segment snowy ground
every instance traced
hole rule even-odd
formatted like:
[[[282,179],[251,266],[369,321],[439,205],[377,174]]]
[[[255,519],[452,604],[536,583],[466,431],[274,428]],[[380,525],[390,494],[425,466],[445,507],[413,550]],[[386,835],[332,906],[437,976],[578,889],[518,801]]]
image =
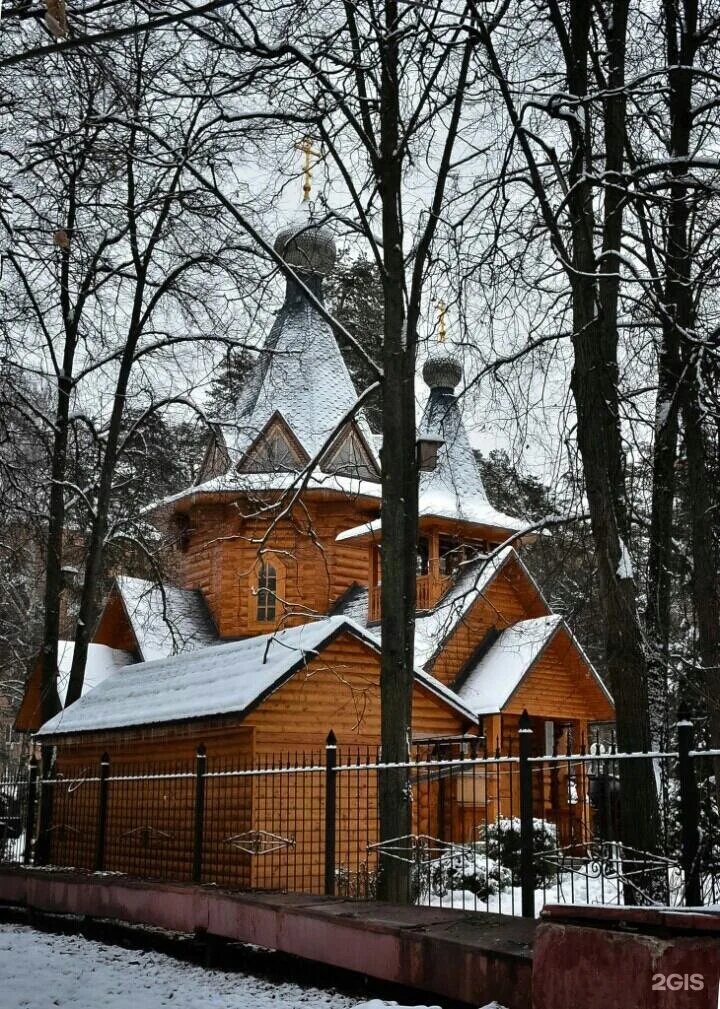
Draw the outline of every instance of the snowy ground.
[[[336,993],[263,980],[246,975],[206,969],[181,962],[159,953],[131,950],[87,940],[79,936],[47,934],[22,926],[0,925],[0,1004],[8,1009],[157,1009],[168,1006],[174,1009],[311,1009],[352,1009],[359,1001]]]
[[[174,1009],[311,1009],[411,1009],[381,1000],[360,1003],[356,999],[335,992],[264,980],[244,974],[212,970],[186,964],[159,953],[126,949],[72,936],[48,934],[24,926],[0,925],[0,1005],[9,1009],[158,1009],[165,1006]],[[503,1009],[494,1002],[485,1009]],[[418,1005],[412,1009],[437,1009]]]

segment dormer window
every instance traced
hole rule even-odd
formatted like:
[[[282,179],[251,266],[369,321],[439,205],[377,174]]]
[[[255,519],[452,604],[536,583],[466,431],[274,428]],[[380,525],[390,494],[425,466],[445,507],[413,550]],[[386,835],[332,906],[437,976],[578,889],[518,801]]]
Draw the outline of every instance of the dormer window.
[[[261,433],[249,447],[238,464],[239,471],[268,473],[283,472],[300,472],[310,460],[306,453],[282,417],[276,412]]]

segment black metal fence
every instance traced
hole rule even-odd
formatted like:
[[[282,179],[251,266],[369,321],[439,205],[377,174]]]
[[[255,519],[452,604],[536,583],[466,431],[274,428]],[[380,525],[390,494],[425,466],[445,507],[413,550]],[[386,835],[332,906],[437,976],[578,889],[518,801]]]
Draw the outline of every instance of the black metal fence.
[[[126,873],[145,878],[212,883],[233,888],[326,893],[359,900],[376,898],[380,874],[387,858],[404,861],[411,902],[533,916],[544,902],[716,904],[720,891],[713,832],[701,830],[701,824],[716,814],[713,796],[697,787],[713,773],[708,764],[720,754],[694,750],[692,723],[679,723],[677,752],[624,754],[596,739],[560,753],[544,754],[530,719],[523,719],[513,748],[488,750],[484,738],[469,736],[417,741],[405,769],[412,812],[412,832],[403,838],[381,838],[377,803],[379,778],[387,769],[375,747],[342,745],[330,734],[324,750],[276,754],[235,761],[218,758],[201,746],[193,761],[166,763],[111,762],[106,754],[96,767],[60,765],[41,782],[36,761],[19,777],[0,779],[0,852],[3,860]],[[624,844],[620,765],[626,759],[652,762],[663,798],[660,836],[653,851],[637,851]]]

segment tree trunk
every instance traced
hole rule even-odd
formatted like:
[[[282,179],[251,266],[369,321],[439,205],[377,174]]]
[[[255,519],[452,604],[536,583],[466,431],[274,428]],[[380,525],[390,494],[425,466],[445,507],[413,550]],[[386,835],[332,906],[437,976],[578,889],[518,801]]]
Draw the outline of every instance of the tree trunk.
[[[620,420],[617,357],[617,314],[620,242],[624,193],[621,186],[624,140],[623,66],[627,4],[615,3],[608,49],[615,96],[606,100],[606,170],[619,184],[606,190],[603,229],[603,266],[599,271],[592,241],[596,226],[592,191],[587,178],[589,168],[590,123],[574,124],[569,205],[572,234],[573,264],[572,281],[574,362],[571,382],[578,419],[578,443],[582,460],[598,570],[600,600],[604,610],[607,663],[616,710],[618,744],[621,750],[651,749],[645,657],[637,608],[637,591],[634,574],[628,563],[629,526]],[[658,839],[658,811],[654,775],[650,760],[620,761],[622,840],[627,847],[643,852],[655,852]],[[591,5],[571,5],[568,86],[570,94],[582,98],[588,94],[588,64]],[[588,105],[577,113],[589,117]],[[626,887],[626,899],[634,894]]]
[[[691,550],[693,566],[692,591],[701,674],[689,699],[697,708],[697,693],[705,699],[711,746],[720,747],[720,555],[717,520],[717,474],[714,469],[702,401],[702,350],[693,340],[697,321],[692,277],[691,192],[687,184],[687,160],[691,151],[693,69],[697,58],[697,2],[685,0],[680,11],[675,3],[665,2],[670,117],[671,195],[667,234],[666,259],[667,294],[666,307],[681,354],[680,400],[687,465],[688,498],[691,522]],[[720,765],[716,770],[716,787],[720,801]]]
[[[384,296],[382,501],[382,564],[381,744],[383,762],[404,763],[408,761],[411,726],[414,658],[415,562],[417,543],[417,478],[415,420],[415,344],[407,335],[406,321],[402,222],[401,217],[401,160],[398,153],[400,119],[397,38],[397,4],[391,0],[385,3],[385,36],[382,52],[382,100],[380,139],[379,185],[382,201]],[[406,839],[412,830],[409,774],[406,767],[380,772],[379,789],[380,840],[385,844],[397,838]],[[398,858],[383,851],[379,889],[380,898],[401,904],[411,900],[409,852],[401,850]],[[407,848],[408,841],[399,841],[397,848]]]

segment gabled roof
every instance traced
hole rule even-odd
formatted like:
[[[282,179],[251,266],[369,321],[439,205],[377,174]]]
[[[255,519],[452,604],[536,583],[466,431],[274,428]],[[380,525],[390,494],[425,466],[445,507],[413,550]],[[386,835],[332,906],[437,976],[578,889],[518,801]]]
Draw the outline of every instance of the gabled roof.
[[[217,631],[201,591],[159,585],[142,579],[125,576],[116,578],[116,586],[137,643],[141,658],[146,662],[205,647],[218,641]]]
[[[499,712],[510,698],[531,667],[542,653],[562,622],[562,616],[555,614],[521,621],[501,631],[498,638],[490,648],[466,674],[458,692],[468,706],[478,715]]]
[[[451,585],[432,611],[415,619],[415,663],[418,668],[428,669],[448,639],[461,623],[478,600],[489,588],[495,577],[511,563],[516,565],[531,587],[541,605],[550,609],[540,589],[517,552],[511,547],[507,547],[488,558],[480,558],[464,566],[459,577]],[[366,625],[368,616],[368,589],[355,583],[334,603],[333,612],[353,619],[362,625]],[[380,626],[373,626],[370,632],[376,640],[380,642]]]
[[[466,566],[458,578],[450,587],[433,611],[416,619],[415,628],[415,661],[419,667],[428,667],[445,642],[478,599],[487,589],[492,581],[511,560],[523,564],[516,552],[512,547],[507,547],[489,558],[482,558]]]
[[[89,644],[82,690],[83,696],[120,670],[134,663],[134,656],[129,652],[93,642]],[[41,690],[42,668],[41,655],[36,662],[24,693],[23,699],[15,719],[15,728],[19,731],[35,731],[41,725]],[[58,668],[57,689],[61,706],[65,701],[74,652],[74,641],[60,639],[58,643]]]
[[[133,655],[128,652],[101,644],[89,643],[82,691],[83,695],[96,687],[108,677],[135,661]],[[58,674],[57,687],[60,703],[64,706],[74,652],[74,641],[58,640]]]
[[[44,725],[38,734],[45,736],[161,723],[226,714],[246,714],[345,631],[377,651],[377,641],[355,622],[342,617],[330,617],[273,633],[217,645],[155,662],[145,662],[129,667],[122,677],[112,677]],[[473,716],[461,699],[428,674],[417,672],[417,682],[472,722]]]
[[[606,687],[580,647],[561,615],[552,614],[521,621],[501,631],[498,638],[470,670],[466,672],[458,692],[463,701],[478,715],[500,712],[507,705],[522,682],[559,632],[564,631],[586,665],[593,680],[611,705],[612,699]]]
[[[369,604],[369,591],[367,587],[354,581],[335,602],[331,609],[331,615],[341,615],[352,619],[364,627],[367,625]]]

